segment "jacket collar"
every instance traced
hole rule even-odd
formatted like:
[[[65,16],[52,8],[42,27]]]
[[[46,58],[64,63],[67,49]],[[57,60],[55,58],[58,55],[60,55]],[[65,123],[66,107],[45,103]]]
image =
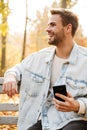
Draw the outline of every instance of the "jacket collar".
[[[54,46],[50,47],[47,51],[48,55],[45,59],[45,62],[48,63],[52,61],[54,57],[56,49],[56,48],[57,47]]]
[[[74,45],[69,57],[66,62],[72,64],[76,64],[78,57],[78,46],[75,42]],[[56,48],[54,45],[54,47],[50,47],[47,51],[48,55],[45,59],[45,62],[48,63],[52,61],[54,57]]]
[[[68,62],[71,64],[76,64],[76,63],[78,59],[78,46],[75,42],[74,45],[70,55],[68,59]]]

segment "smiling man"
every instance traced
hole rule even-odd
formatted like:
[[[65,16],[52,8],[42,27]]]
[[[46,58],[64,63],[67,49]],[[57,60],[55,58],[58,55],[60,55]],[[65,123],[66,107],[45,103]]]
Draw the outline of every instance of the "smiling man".
[[[17,93],[18,87],[17,89],[17,84],[21,79],[20,100],[19,114],[18,125],[18,130],[87,130],[87,49],[77,45],[74,40],[74,36],[78,26],[78,19],[76,15],[72,12],[70,10],[62,9],[52,9],[51,11],[51,15],[48,22],[48,26],[46,30],[48,34],[48,43],[53,46],[50,47],[39,51],[33,54],[26,58],[20,63],[11,68],[12,69],[7,70],[4,76],[3,91],[8,94],[7,95],[11,97],[16,93]],[[61,98],[65,101],[63,102],[54,98],[53,89],[53,85],[60,86],[64,84],[66,86],[67,92],[67,96],[61,95],[63,94],[56,93],[56,96]]]

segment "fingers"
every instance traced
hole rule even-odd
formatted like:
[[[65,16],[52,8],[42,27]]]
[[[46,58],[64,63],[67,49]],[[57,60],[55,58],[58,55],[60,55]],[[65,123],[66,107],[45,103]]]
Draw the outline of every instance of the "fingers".
[[[17,88],[17,84],[14,80],[13,82],[9,82],[3,83],[3,89],[4,93],[5,93],[9,96],[11,97],[16,94],[18,93]]]
[[[61,98],[62,99],[66,101],[71,102],[71,99],[73,99],[73,96],[69,93],[67,91],[67,96],[57,93],[56,92],[56,96]]]
[[[64,95],[57,93],[55,95],[60,98],[66,101],[69,99]]]
[[[53,99],[55,108],[60,111],[64,112],[68,112],[72,110],[70,109],[69,106],[68,102],[63,102],[58,100],[54,98]]]
[[[77,102],[75,100],[70,93],[67,93],[67,96],[65,96],[61,94],[56,93],[58,94],[55,95],[63,99],[64,100],[66,101],[64,102],[60,101],[54,98],[54,100],[53,98],[54,104],[56,108],[56,109],[64,112],[65,110],[65,112],[76,111],[78,110],[78,106],[79,106]]]
[[[66,111],[66,105],[65,107],[64,102],[58,100],[54,98],[53,99],[55,108],[58,110],[63,112]]]

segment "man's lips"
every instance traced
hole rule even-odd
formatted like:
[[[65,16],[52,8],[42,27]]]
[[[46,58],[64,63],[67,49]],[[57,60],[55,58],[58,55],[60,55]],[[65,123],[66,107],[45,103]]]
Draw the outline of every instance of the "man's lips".
[[[49,39],[50,38],[54,36],[52,34],[48,34]]]

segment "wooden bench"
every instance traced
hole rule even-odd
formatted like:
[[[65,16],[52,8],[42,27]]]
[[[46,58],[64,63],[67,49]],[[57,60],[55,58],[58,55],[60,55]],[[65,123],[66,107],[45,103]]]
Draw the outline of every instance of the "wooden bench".
[[[0,100],[0,125],[17,125],[18,117],[18,115],[14,115],[10,113],[18,113],[18,109],[19,103],[11,102],[13,101],[9,102],[11,101],[7,102],[3,102]],[[0,99],[1,99],[3,95],[8,97],[6,99],[8,98],[12,100],[11,98],[10,98],[5,94],[3,94],[2,87],[3,81],[3,77],[0,77]],[[7,114],[5,113],[9,113],[12,115]],[[4,112],[5,114],[6,115],[3,114]]]

